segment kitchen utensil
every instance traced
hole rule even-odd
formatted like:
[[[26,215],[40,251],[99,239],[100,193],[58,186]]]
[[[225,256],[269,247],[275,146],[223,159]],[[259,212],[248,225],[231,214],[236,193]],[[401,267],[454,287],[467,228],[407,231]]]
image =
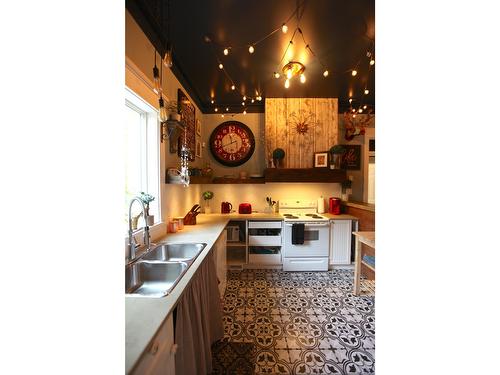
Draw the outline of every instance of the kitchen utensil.
[[[334,197],[330,197],[329,200],[329,213],[336,215],[339,215],[340,213],[340,209],[341,199],[339,198]]]
[[[232,209],[232,204],[229,202],[222,202],[221,205],[221,213],[230,213]]]
[[[241,203],[239,206],[239,211],[238,209],[239,214],[251,214],[252,212],[252,208],[250,203]]]

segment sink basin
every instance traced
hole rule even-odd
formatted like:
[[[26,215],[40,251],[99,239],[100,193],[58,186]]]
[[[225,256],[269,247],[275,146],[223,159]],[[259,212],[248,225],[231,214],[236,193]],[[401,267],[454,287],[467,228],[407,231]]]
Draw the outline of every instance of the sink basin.
[[[125,279],[125,284],[126,294],[135,296],[156,297],[162,297],[168,294],[175,286],[187,269],[189,264],[183,262],[169,262],[147,261],[139,261],[126,266]]]
[[[201,251],[206,247],[206,243],[183,243],[169,244],[163,243],[165,244],[160,244],[155,247],[147,253],[143,255],[141,259],[146,260],[170,261],[173,262],[192,262]]]

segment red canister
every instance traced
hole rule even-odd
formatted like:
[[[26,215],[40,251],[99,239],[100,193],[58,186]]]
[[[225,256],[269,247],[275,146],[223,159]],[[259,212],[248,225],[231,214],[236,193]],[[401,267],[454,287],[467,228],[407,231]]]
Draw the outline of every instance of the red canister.
[[[329,199],[329,213],[336,215],[338,215],[340,214],[341,198],[331,197]]]

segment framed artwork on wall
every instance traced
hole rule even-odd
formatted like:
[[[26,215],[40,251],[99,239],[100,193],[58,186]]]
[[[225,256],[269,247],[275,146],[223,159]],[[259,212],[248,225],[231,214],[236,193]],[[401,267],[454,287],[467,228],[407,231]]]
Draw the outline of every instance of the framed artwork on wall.
[[[201,123],[200,119],[196,119],[196,134],[199,136],[201,136]]]
[[[324,168],[328,167],[328,152],[324,151],[326,152],[315,152],[314,155],[314,164],[313,164],[315,168]]]
[[[201,149],[202,149],[200,137],[196,137],[196,155],[197,158],[202,158],[202,154]]]
[[[346,151],[342,154],[341,167],[342,169],[353,170],[361,170],[361,145],[342,145]]]
[[[195,108],[188,98],[181,89],[178,89],[178,110],[181,115],[181,121],[184,126],[184,130],[179,137],[178,142],[178,156],[180,157],[181,146],[186,138],[186,144],[190,151],[191,158],[190,156],[189,161],[195,161],[195,151],[196,143],[195,116]]]

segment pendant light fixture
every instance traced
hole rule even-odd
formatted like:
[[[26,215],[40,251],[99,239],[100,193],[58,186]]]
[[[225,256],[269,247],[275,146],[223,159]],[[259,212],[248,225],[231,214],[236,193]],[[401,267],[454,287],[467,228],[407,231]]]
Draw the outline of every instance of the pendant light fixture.
[[[170,30],[171,26],[170,15],[170,0],[168,0],[167,3],[167,40],[165,53],[163,58],[163,62],[166,67],[171,68],[173,65],[173,49],[172,44],[170,38]],[[162,22],[163,24],[163,20],[162,18]],[[162,14],[163,16],[163,11]]]
[[[153,70],[154,88],[154,92],[158,95],[162,94],[161,93],[161,86],[160,79],[159,70],[156,64],[156,50],[154,50],[154,66]]]

